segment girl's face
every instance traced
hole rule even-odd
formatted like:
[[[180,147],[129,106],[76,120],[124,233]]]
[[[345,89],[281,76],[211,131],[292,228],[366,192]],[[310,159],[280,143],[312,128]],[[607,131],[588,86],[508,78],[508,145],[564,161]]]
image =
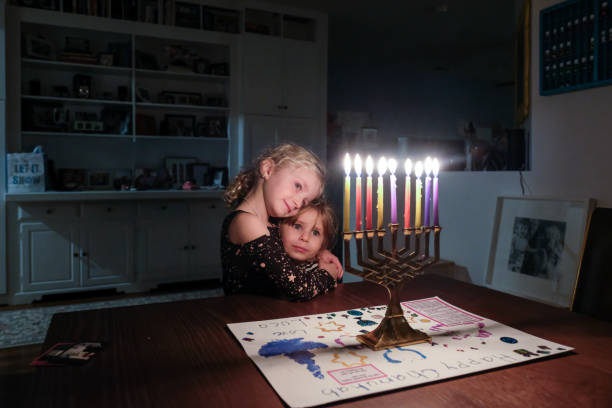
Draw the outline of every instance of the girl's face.
[[[291,258],[302,261],[313,259],[319,252],[323,243],[323,226],[318,213],[315,209],[307,209],[299,215],[296,221],[293,224],[281,223],[280,230],[284,248]]]
[[[313,170],[304,167],[294,168],[290,166],[276,167],[269,163],[262,164],[262,174],[264,178],[263,193],[267,211],[269,216],[280,218],[285,218],[295,215],[300,208],[314,199],[320,194],[321,184],[316,174]]]

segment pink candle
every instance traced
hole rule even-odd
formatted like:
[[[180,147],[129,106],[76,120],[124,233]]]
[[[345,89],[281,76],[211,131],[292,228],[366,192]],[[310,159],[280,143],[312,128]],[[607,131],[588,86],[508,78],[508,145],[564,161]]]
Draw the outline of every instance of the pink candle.
[[[397,202],[396,191],[397,189],[395,171],[397,166],[397,162],[393,159],[389,159],[388,166],[391,174],[390,177],[390,189],[391,211],[391,224],[397,224]]]
[[[374,165],[371,156],[368,156],[366,160],[366,170],[367,174],[366,185],[366,230],[372,230],[372,180],[371,173],[372,175]]]
[[[362,203],[361,180],[361,170],[362,166],[360,156],[357,154],[354,161],[355,167],[355,171],[357,176],[356,179],[356,230],[359,231],[362,229]]]
[[[425,168],[426,178],[425,182],[424,211],[424,226],[430,226],[430,214],[431,192],[431,178],[430,176],[432,168],[433,163],[430,157],[427,157],[425,161]]]
[[[405,170],[406,174],[405,181],[405,194],[404,217],[404,228],[410,228],[410,226],[411,194],[410,190],[411,188],[411,184],[410,175],[412,167],[411,159],[406,159],[405,164]]]
[[[438,158],[434,158],[433,163],[433,172],[434,176],[433,183],[433,223],[435,226],[439,226],[438,199],[438,183],[439,163],[437,159]]]

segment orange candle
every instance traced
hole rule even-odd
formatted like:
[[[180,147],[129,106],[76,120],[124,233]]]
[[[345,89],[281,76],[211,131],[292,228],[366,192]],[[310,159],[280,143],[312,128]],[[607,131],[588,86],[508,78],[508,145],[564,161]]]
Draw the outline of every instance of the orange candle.
[[[345,157],[344,164],[345,171],[346,175],[345,180],[344,208],[343,221],[344,219],[344,231],[349,233],[350,229],[350,174],[351,164],[350,155],[347,153]]]

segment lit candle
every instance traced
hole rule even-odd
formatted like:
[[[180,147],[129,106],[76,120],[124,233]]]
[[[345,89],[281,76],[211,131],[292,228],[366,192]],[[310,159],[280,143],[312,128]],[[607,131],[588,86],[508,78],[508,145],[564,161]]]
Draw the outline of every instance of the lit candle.
[[[367,174],[366,191],[366,230],[372,230],[372,175],[374,167],[373,161],[372,157],[368,155],[366,159],[366,170]]]
[[[415,165],[414,169],[416,178],[416,193],[415,191],[416,196],[415,219],[415,226],[416,228],[420,227],[422,222],[421,217],[421,198],[422,182],[420,178],[423,171],[423,164],[420,160]]]
[[[433,222],[435,226],[439,226],[438,198],[438,183],[439,163],[437,158],[434,158],[433,163],[433,173],[434,177],[433,182]]]
[[[428,156],[425,161],[424,165],[426,177],[425,183],[424,212],[424,226],[430,226],[430,211],[431,189],[431,177],[430,177],[432,169],[432,159]]]
[[[354,161],[354,166],[356,174],[356,230],[359,231],[362,229],[362,202],[361,181],[361,177],[362,163],[359,154],[357,154]]]
[[[386,172],[387,167],[387,163],[384,156],[379,159],[377,167],[378,173],[379,174],[377,186],[378,197],[377,198],[377,212],[378,210],[377,219],[377,229],[379,230],[383,228],[383,196],[384,192],[383,185],[383,177]]]
[[[345,180],[344,208],[344,231],[349,233],[350,229],[350,178],[351,162],[350,155],[347,153],[344,160],[344,167],[346,175]]]
[[[406,173],[405,182],[405,195],[404,218],[404,228],[410,228],[410,214],[411,206],[410,208],[411,192],[410,194],[411,184],[410,175],[412,168],[412,161],[408,158],[405,162],[405,175]]]
[[[391,211],[391,224],[397,224],[397,209],[396,188],[397,190],[395,173],[397,166],[397,162],[393,159],[388,160],[388,165],[390,173],[390,189]]]

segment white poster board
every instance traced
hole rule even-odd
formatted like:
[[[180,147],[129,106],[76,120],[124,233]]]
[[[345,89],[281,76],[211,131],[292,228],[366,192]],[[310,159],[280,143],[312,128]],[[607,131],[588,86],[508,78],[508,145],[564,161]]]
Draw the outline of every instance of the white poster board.
[[[536,337],[453,306],[437,297],[401,303],[406,317],[413,328],[426,332],[432,336],[433,342],[373,351],[357,342],[355,336],[373,330],[383,318],[386,306],[370,307],[332,313],[271,320],[228,324],[230,330],[281,398],[291,407],[309,407],[444,379],[545,357],[569,351],[573,348]]]

